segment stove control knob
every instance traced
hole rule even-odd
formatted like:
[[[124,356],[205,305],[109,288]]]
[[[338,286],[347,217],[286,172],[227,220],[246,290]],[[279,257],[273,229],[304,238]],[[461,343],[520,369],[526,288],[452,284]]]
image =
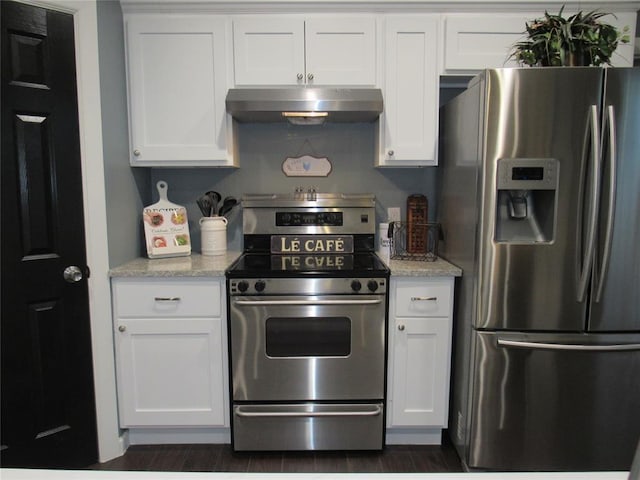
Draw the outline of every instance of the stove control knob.
[[[372,292],[375,292],[378,288],[378,282],[374,280],[369,280],[367,284],[368,289]]]
[[[240,292],[243,293],[247,291],[249,287],[249,283],[247,281],[243,280],[239,282],[238,281],[237,287]]]
[[[357,292],[361,290],[362,286],[360,281],[358,280],[353,280],[351,283],[351,287],[353,291]]]
[[[261,280],[259,280],[255,283],[254,287],[257,292],[263,292],[266,286],[266,285],[265,281]]]

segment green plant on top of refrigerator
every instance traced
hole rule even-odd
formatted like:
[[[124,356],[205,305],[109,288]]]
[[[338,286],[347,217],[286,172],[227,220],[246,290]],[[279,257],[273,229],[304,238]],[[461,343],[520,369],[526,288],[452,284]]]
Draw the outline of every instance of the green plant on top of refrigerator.
[[[613,14],[601,12],[596,10],[585,13],[581,11],[568,17],[563,16],[564,5],[557,14],[551,14],[546,11],[543,18],[539,18],[525,23],[527,38],[515,43],[510,57],[515,59],[520,65],[539,66],[598,66],[604,64],[611,65],[611,58],[619,43],[629,43],[629,27],[625,26],[621,31],[614,26],[601,21],[602,17]]]

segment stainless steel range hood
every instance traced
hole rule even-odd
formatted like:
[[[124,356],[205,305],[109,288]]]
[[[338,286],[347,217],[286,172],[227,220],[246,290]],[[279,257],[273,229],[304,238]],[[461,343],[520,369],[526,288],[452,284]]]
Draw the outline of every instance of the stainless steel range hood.
[[[340,122],[371,122],[376,120],[383,111],[382,90],[365,88],[340,88],[293,87],[289,88],[253,88],[229,89],[226,99],[226,110],[239,122],[276,122],[287,121],[297,124],[319,124],[325,121]]]

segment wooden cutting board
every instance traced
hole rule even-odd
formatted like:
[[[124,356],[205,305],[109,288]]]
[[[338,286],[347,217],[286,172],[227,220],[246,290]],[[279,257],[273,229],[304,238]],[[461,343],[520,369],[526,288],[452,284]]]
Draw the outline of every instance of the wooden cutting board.
[[[143,208],[143,220],[148,258],[157,258],[183,256],[191,255],[191,245],[187,214],[186,208],[169,201],[167,197],[168,183],[161,180],[156,184],[159,194],[159,202]]]

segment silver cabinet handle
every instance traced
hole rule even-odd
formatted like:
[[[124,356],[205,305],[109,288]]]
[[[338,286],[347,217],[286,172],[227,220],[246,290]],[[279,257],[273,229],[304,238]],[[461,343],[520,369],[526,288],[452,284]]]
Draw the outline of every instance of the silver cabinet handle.
[[[126,330],[126,326],[122,325],[121,324],[118,328],[119,331],[121,332],[125,332]]]
[[[155,300],[157,302],[178,302],[182,299],[179,297],[155,297],[154,301]]]
[[[272,306],[276,305],[289,306],[321,305],[373,305],[382,303],[382,299],[372,299],[370,300],[234,300],[234,304],[242,306]]]
[[[437,301],[437,297],[411,297],[411,301]]]
[[[135,149],[133,152],[134,156],[140,156],[141,153],[139,149]]]
[[[394,150],[389,150],[388,153],[389,156],[394,156],[395,153]]]
[[[69,266],[64,269],[63,273],[63,277],[66,282],[71,283],[75,283],[80,281],[83,277],[82,271],[79,267],[75,266]]]
[[[558,350],[591,351],[619,351],[640,350],[640,344],[617,344],[597,345],[575,344],[564,344],[540,342],[531,342],[511,340],[499,339],[497,341],[498,346],[529,349]]]
[[[339,411],[323,411],[319,412],[293,411],[253,411],[245,410],[241,407],[237,407],[235,410],[236,415],[243,417],[326,417],[349,416],[376,416],[381,414],[381,408],[376,405],[373,409],[367,410]]]
[[[405,325],[402,324],[398,326],[398,330],[400,331],[404,331],[405,329]]]
[[[304,76],[302,73],[298,73],[297,75],[297,79],[300,80],[301,80],[305,77]]]
[[[310,81],[314,79],[314,74],[310,73],[307,76],[308,80],[310,80]]]

